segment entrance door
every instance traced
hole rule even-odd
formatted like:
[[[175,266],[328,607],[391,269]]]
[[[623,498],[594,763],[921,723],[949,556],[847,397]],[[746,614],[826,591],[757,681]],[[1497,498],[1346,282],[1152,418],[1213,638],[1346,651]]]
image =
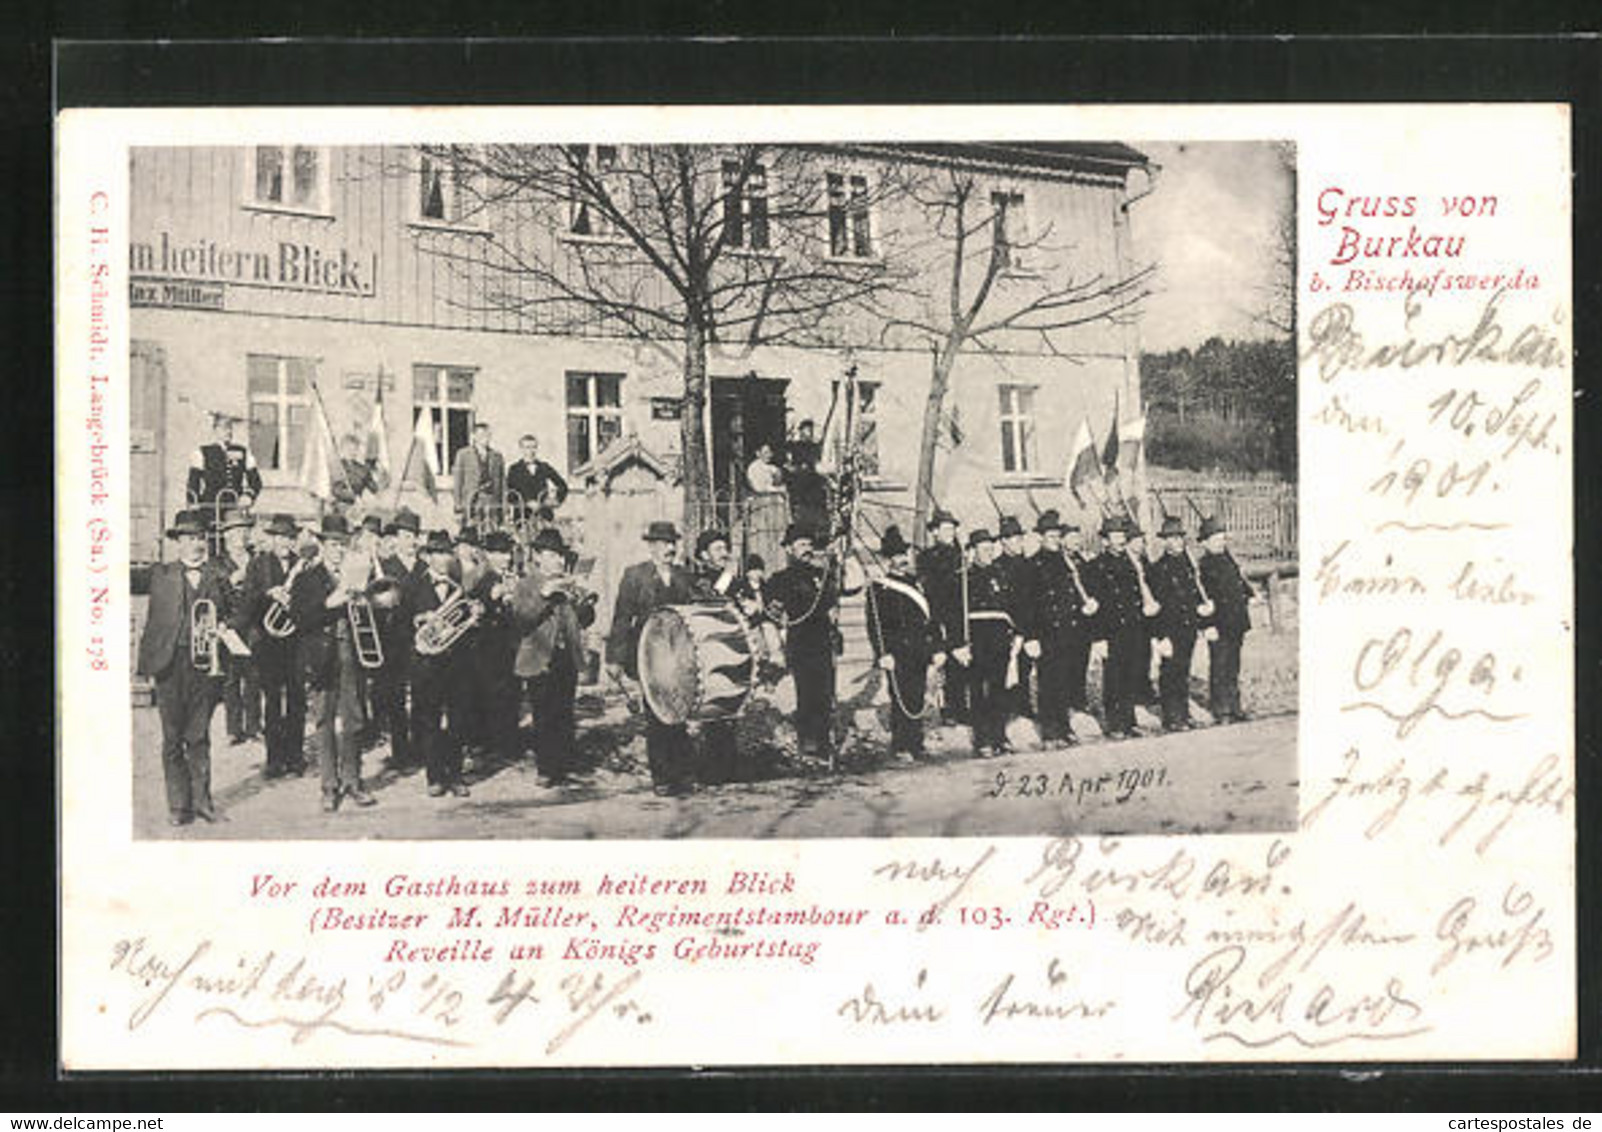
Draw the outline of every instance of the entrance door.
[[[136,340],[130,343],[130,558],[134,565],[154,563],[160,559],[167,516],[163,512],[164,486],[165,416],[167,373],[164,347],[153,342]]]
[[[712,411],[711,417],[714,488],[720,504],[737,503],[747,492],[744,481],[745,468],[760,445],[766,443],[773,445],[776,454],[781,452],[785,436],[787,380],[751,377],[712,377],[711,382]]]

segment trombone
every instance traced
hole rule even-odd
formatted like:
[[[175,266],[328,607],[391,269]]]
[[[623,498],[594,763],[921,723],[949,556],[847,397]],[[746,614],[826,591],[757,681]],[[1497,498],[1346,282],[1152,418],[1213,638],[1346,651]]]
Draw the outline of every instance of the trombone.
[[[400,584],[395,579],[383,576],[372,577],[377,570],[376,563],[368,558],[369,581],[364,585],[354,587],[346,605],[347,616],[354,653],[360,666],[369,670],[381,668],[385,660],[376,609],[394,609],[400,601]]]
[[[222,675],[219,645],[219,625],[216,607],[212,599],[200,598],[191,605],[190,632],[191,658],[194,668],[204,674],[213,677]]]

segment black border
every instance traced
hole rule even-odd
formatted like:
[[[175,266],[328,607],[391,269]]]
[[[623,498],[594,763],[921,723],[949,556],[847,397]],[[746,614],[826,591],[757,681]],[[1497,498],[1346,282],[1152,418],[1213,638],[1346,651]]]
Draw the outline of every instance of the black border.
[[[951,1067],[285,1075],[56,1076],[51,633],[48,605],[50,502],[43,490],[51,463],[49,128],[29,101],[52,56],[39,40],[9,52],[3,123],[14,184],[5,221],[5,298],[0,315],[30,328],[0,422],[0,511],[9,521],[0,568],[0,653],[6,822],[1,859],[12,867],[0,897],[0,1007],[9,1018],[0,1047],[0,1108],[40,1111],[289,1109],[346,1110],[464,1105],[485,1109],[758,1108],[1166,1109],[1213,1108],[1499,1111],[1597,1108],[1602,1095],[1602,1000],[1598,982],[1596,649],[1597,485],[1579,469],[1596,468],[1596,388],[1588,360],[1601,352],[1597,229],[1598,119],[1602,53],[1595,38],[1035,39],[661,41],[641,38],[511,42],[57,43],[54,54],[56,105],[374,104],[568,102],[764,102],[1565,101],[1574,107],[1575,443],[1578,860],[1581,1056],[1574,1064],[1389,1065],[1246,1067]],[[611,19],[654,34],[696,31],[694,6],[663,7],[646,18],[636,4],[604,16],[553,11],[545,26],[589,33]],[[116,28],[76,10],[56,23],[61,34],[242,34],[231,18],[188,9],[184,28]],[[783,17],[836,31],[863,30],[872,10],[832,2]],[[303,35],[327,31],[330,6],[296,2],[274,13]],[[1505,4],[1482,29],[1529,27],[1530,8]],[[1273,17],[1268,6],[1235,5],[1236,26],[1263,29]],[[1337,17],[1348,27],[1373,26],[1379,6],[1357,4]],[[492,20],[490,32],[521,30]],[[415,34],[443,30],[420,22]]]

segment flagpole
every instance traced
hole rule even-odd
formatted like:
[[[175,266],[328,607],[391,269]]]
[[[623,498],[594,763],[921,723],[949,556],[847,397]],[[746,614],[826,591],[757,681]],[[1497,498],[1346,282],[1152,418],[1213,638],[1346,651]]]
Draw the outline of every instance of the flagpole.
[[[327,414],[325,406],[315,374],[310,381],[327,440],[336,441]],[[332,458],[338,461],[342,478],[351,494],[353,506],[358,498],[345,466],[343,457],[338,453],[337,441],[331,452]]]

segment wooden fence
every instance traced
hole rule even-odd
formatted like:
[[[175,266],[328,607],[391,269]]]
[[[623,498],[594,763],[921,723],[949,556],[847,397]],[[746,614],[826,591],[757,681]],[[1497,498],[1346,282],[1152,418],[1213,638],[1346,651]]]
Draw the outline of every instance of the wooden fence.
[[[1146,517],[1154,525],[1165,515],[1180,517],[1191,537],[1197,534],[1203,514],[1221,518],[1230,534],[1232,548],[1240,558],[1286,561],[1297,560],[1298,516],[1295,484],[1273,481],[1243,480],[1199,480],[1173,484],[1155,484],[1148,487]]]

